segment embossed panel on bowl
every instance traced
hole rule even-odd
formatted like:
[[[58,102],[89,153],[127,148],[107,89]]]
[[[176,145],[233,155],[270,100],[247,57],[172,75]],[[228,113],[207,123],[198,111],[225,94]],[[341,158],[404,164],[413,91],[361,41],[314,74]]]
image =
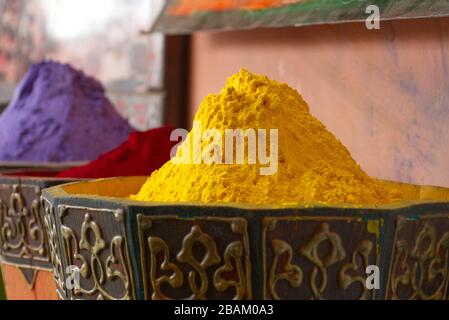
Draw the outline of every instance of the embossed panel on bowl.
[[[70,299],[134,299],[134,289],[125,231],[124,214],[122,210],[99,209],[71,206],[59,206],[60,230],[62,237],[65,267],[74,266],[79,269],[80,277],[79,286],[74,285],[70,288],[66,288]]]
[[[145,293],[145,299],[251,299],[251,265],[249,253],[249,240],[247,230],[247,221],[243,218],[227,218],[207,217],[184,219],[173,216],[150,216],[138,215],[138,224]]]
[[[40,202],[41,188],[36,185],[28,185],[27,184],[0,184],[0,236],[1,252],[2,258],[5,263],[22,267],[37,269],[51,270],[50,262],[48,254],[47,239],[41,215],[41,206]]]
[[[381,220],[366,221],[356,217],[267,217],[263,219],[262,234],[264,282],[264,298],[269,299],[374,299],[376,290],[368,290],[366,286],[366,266],[371,265],[378,265],[379,259],[379,234],[381,227]]]
[[[401,216],[396,219],[396,226],[393,251],[391,262],[387,294],[387,299],[422,299],[426,300],[433,299],[440,300],[449,297],[449,212],[445,214],[424,215],[420,217],[410,217],[406,218]]]
[[[56,285],[59,298],[63,300],[67,299],[65,270],[63,266],[61,250],[62,246],[61,245],[59,236],[58,236],[56,220],[57,218],[55,209],[52,203],[46,199],[42,198],[41,203],[43,210],[43,219],[45,228],[47,235],[49,255],[53,271],[53,275]]]

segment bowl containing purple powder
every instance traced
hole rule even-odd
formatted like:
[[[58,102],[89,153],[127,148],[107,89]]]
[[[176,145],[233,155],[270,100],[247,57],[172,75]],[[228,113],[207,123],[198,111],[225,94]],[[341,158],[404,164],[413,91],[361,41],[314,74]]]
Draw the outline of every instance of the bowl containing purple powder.
[[[43,227],[43,221],[40,198],[42,189],[74,180],[55,178],[58,171],[84,163],[97,158],[101,154],[114,148],[126,140],[132,129],[126,120],[121,117],[107,98],[103,87],[98,81],[73,68],[69,65],[50,61],[45,61],[31,66],[17,88],[10,104],[0,115],[0,229],[5,231],[0,233],[0,258],[2,265],[7,264],[21,270],[31,292],[38,272],[50,273],[52,269],[46,232]],[[41,285],[51,288],[56,285],[52,281]],[[15,283],[19,288],[24,285]]]

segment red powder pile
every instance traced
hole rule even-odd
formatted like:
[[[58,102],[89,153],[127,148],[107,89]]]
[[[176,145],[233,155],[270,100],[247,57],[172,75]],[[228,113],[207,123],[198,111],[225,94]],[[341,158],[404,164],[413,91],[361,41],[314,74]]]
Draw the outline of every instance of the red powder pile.
[[[150,175],[153,171],[158,169],[166,162],[170,159],[170,150],[179,142],[175,141],[170,141],[170,135],[174,128],[169,126],[158,128],[143,132],[134,132],[130,134],[126,142],[114,149],[101,155],[95,160],[85,165],[68,169],[59,173],[56,177],[75,178],[101,178],[123,176],[141,176]]]

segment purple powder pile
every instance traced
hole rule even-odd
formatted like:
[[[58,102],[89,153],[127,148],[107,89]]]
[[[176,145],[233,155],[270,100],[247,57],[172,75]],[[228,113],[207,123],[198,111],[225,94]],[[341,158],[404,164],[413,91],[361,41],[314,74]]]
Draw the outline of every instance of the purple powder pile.
[[[13,99],[8,107],[0,116],[0,161],[55,162],[85,161],[95,159],[98,155],[115,147],[125,140],[132,130],[127,121],[120,116],[106,97],[102,86],[99,82],[66,64],[62,64],[50,61],[44,61],[31,67],[17,88]]]

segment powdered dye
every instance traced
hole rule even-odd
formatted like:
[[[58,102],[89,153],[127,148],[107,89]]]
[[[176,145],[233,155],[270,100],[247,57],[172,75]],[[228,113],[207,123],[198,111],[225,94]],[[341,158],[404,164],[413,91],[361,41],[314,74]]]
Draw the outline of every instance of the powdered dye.
[[[103,87],[99,82],[66,64],[62,64],[50,61],[44,61],[31,67],[19,85],[12,101],[5,111],[0,115],[0,161],[62,162],[67,161],[83,161],[95,159],[99,154],[111,149],[124,141],[132,130],[127,121],[120,116],[106,97]]]

